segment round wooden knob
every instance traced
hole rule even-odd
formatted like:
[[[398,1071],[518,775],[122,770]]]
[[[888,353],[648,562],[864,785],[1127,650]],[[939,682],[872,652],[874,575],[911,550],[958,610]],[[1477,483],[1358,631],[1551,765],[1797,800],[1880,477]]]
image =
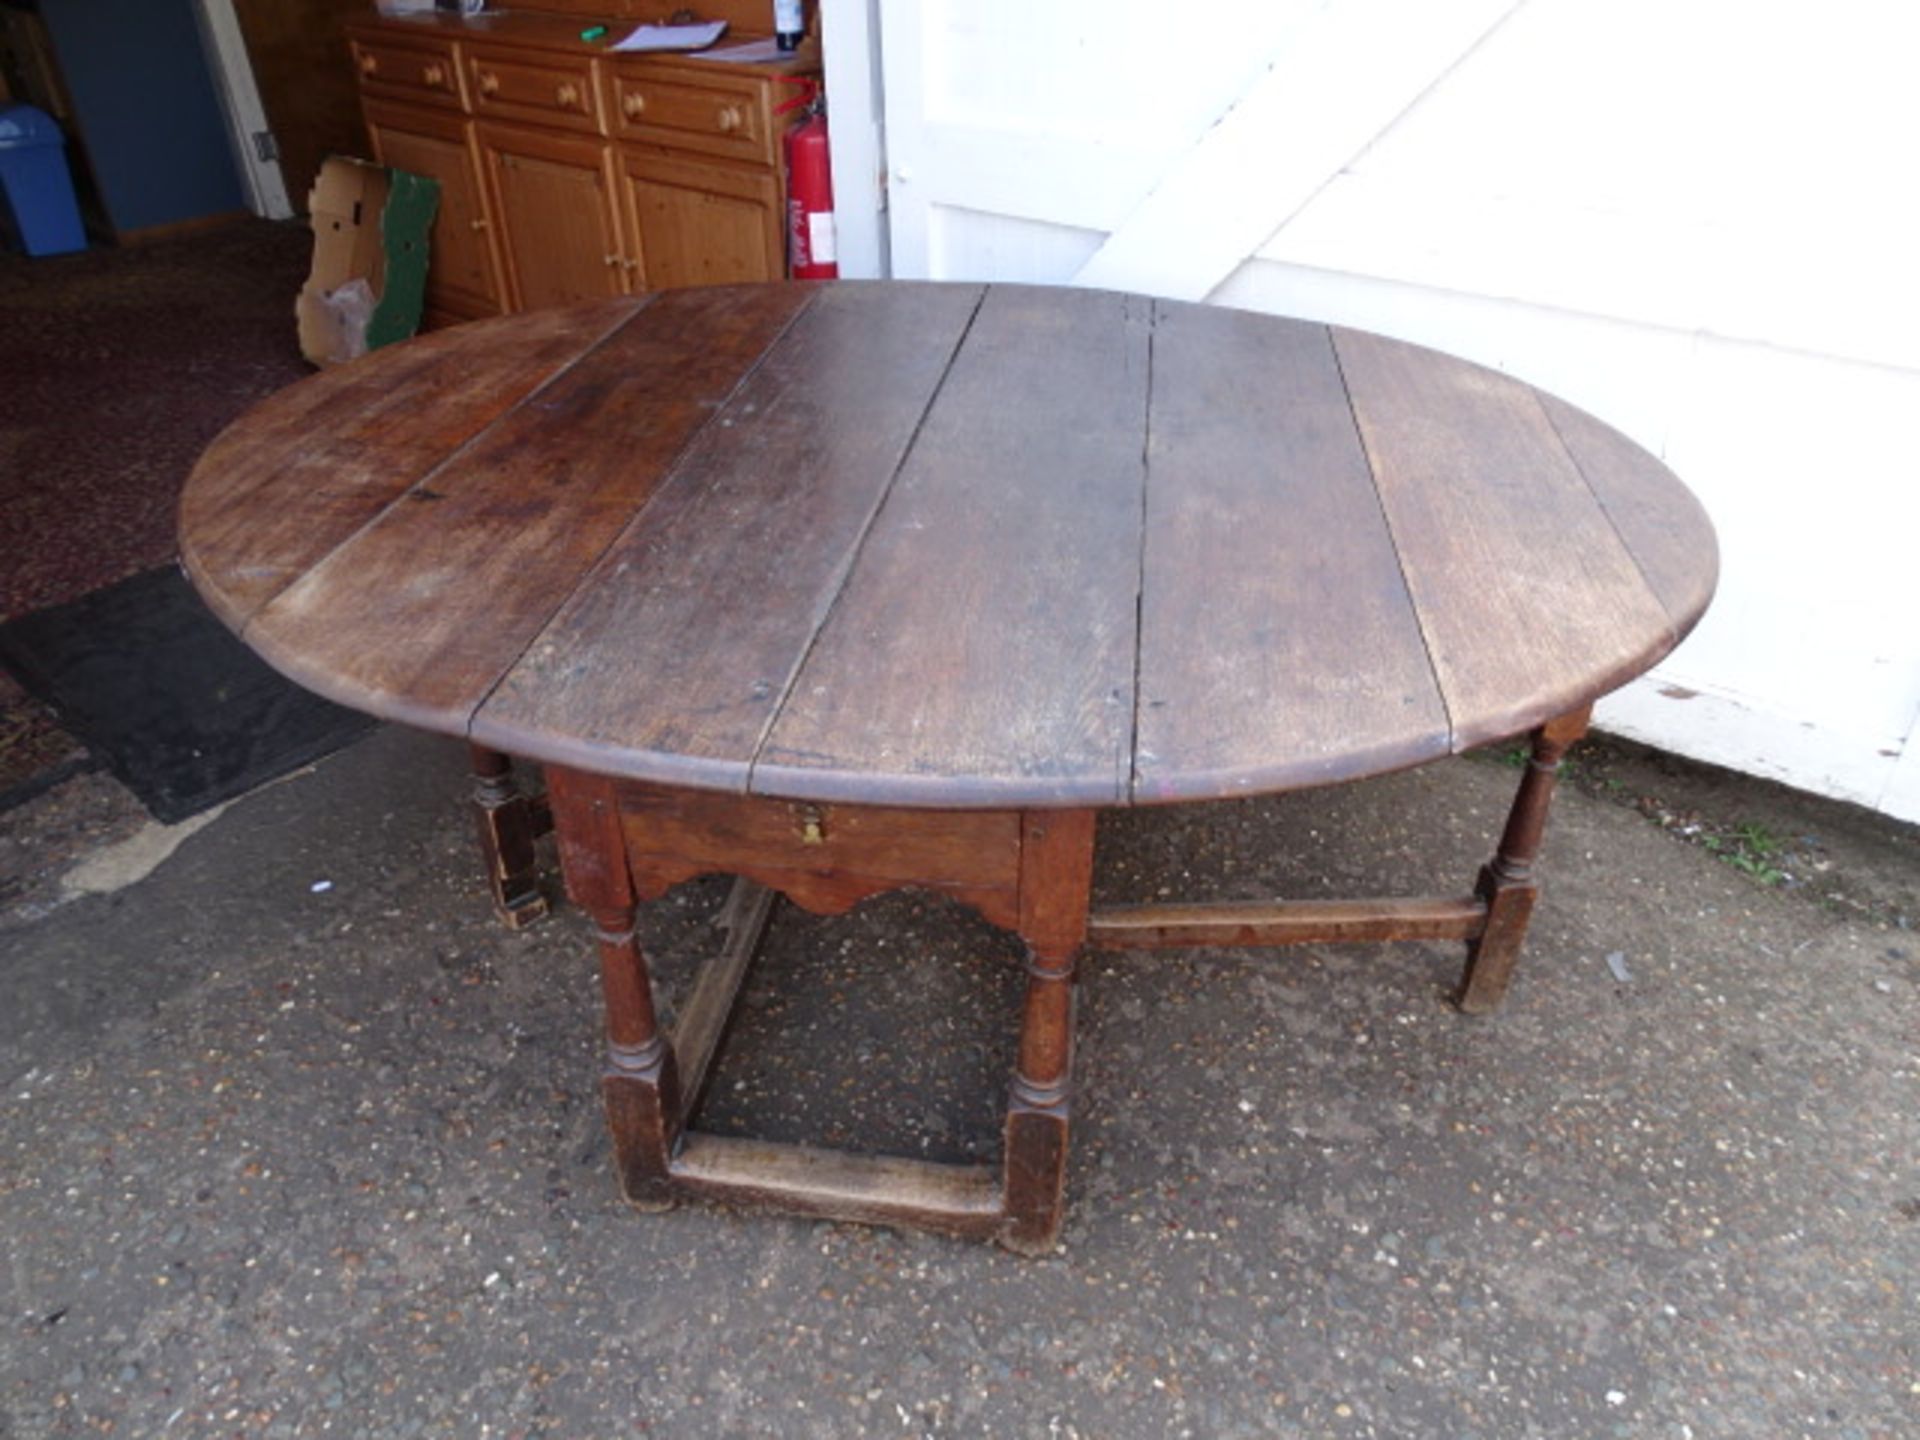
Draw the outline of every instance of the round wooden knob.
[[[369,53],[362,53],[359,58],[359,69],[363,75],[372,75],[376,73],[379,67],[378,57],[373,54]]]
[[[731,133],[740,128],[743,122],[743,117],[738,107],[728,106],[720,110],[717,117],[717,127],[723,133]]]
[[[562,83],[556,88],[555,95],[557,103],[563,107],[572,108],[578,105],[580,98],[580,92],[577,86],[571,83]]]
[[[446,73],[444,67],[436,62],[425,66],[422,72],[422,80],[427,85],[437,87],[445,83]]]
[[[480,91],[486,95],[493,95],[497,93],[500,87],[500,80],[496,73],[482,71],[479,76],[478,82]]]
[[[639,91],[629,90],[624,93],[622,99],[622,108],[625,115],[630,118],[639,118],[643,113],[646,107],[645,96]]]

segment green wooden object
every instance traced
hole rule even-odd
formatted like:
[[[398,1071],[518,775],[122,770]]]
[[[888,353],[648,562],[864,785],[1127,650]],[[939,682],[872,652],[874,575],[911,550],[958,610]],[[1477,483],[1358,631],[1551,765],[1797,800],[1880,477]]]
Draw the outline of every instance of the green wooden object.
[[[390,190],[380,218],[386,268],[383,293],[368,323],[365,340],[370,351],[416,334],[423,310],[429,255],[429,234],[439,201],[438,180],[390,169]]]

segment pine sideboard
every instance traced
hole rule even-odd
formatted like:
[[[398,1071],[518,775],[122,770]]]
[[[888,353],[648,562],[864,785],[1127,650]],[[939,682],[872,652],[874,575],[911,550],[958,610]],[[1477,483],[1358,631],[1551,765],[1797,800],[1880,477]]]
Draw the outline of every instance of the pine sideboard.
[[[346,26],[375,160],[438,180],[441,200],[432,233],[426,322],[433,325],[647,290],[776,279],[784,275],[784,177],[779,140],[793,113],[779,108],[804,94],[820,69],[815,45],[764,64],[607,49],[635,20],[510,10],[470,17],[436,14],[358,17]],[[736,26],[717,50],[758,38]],[[582,39],[600,22],[607,33]]]

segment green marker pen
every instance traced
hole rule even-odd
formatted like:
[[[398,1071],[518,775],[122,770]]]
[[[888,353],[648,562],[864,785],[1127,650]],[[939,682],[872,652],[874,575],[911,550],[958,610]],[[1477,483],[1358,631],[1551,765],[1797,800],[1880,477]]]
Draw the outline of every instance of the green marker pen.
[[[579,35],[582,42],[591,42],[599,39],[607,35],[607,27],[603,25],[597,25],[582,30]]]

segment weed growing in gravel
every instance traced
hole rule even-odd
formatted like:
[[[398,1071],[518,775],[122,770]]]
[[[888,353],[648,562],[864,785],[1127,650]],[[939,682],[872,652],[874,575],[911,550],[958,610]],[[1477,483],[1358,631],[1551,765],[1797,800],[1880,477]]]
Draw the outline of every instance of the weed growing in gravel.
[[[1774,861],[1781,851],[1781,842],[1759,823],[1748,821],[1722,831],[1702,830],[1699,842],[1707,851],[1764,886],[1775,886],[1787,877]]]

